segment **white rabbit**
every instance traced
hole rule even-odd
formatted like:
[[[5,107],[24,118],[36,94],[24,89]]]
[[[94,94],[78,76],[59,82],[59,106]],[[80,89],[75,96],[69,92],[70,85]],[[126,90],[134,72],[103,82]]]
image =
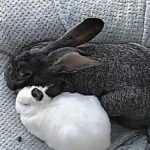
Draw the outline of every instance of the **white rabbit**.
[[[29,132],[47,143],[49,147],[53,148],[56,150],[106,150],[110,145],[110,139],[111,125],[107,114],[101,105],[98,99],[94,96],[85,96],[77,93],[73,93],[65,92],[53,98],[49,97],[45,92],[46,88],[33,86],[31,87],[26,87],[21,90],[18,94],[16,100],[16,107],[17,113],[20,113],[20,118],[24,126],[27,128]]]

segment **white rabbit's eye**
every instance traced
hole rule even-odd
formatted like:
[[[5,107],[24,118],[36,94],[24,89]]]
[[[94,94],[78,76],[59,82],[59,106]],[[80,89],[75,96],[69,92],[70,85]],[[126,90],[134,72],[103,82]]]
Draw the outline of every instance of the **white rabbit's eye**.
[[[25,106],[29,106],[30,104],[30,103],[23,101],[20,103]]]
[[[25,106],[30,106],[30,104],[22,104]]]
[[[25,106],[29,106],[29,104],[24,104]]]

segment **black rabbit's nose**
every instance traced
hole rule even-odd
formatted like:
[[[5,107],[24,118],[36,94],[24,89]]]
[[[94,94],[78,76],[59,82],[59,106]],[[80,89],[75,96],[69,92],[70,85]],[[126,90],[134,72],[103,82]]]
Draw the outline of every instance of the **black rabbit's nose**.
[[[31,92],[32,96],[35,98],[39,101],[41,101],[43,99],[43,95],[42,91],[38,90],[40,89],[34,88]]]

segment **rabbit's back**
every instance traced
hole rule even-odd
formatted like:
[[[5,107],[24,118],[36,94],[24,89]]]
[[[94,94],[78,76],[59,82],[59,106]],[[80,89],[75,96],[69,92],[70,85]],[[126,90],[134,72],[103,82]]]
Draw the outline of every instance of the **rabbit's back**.
[[[103,90],[108,91],[125,86],[136,85],[149,86],[150,84],[150,49],[147,48],[138,44],[93,44],[89,45],[88,44],[87,50],[85,47],[84,50],[86,52],[92,54],[92,57],[98,58],[101,65],[93,67],[84,69],[83,69],[77,72],[72,75],[72,81],[76,86],[76,91],[79,91],[80,93],[87,94],[93,94],[99,96],[100,96]],[[89,47],[90,47],[91,45],[91,49]]]
[[[49,123],[49,132],[50,132],[54,133],[52,137],[57,137],[56,140],[51,140],[47,142],[50,146],[54,147],[59,150],[80,150],[78,149],[86,150],[90,149],[99,150],[103,150],[107,148],[109,146],[110,142],[110,124],[109,119],[106,112],[104,110],[95,96],[85,96],[75,93],[74,94],[70,93],[64,93],[53,99],[53,100],[49,110],[49,116],[53,116],[51,119],[51,123]]]
[[[73,125],[81,125],[85,123],[89,123],[94,125],[94,122],[104,123],[102,121],[108,121],[108,117],[107,114],[102,107],[98,99],[94,96],[88,96],[82,95],[78,93],[73,93],[65,92],[55,97],[51,103],[49,111],[51,112],[49,113],[59,114],[59,119],[63,119],[64,125],[68,125],[68,124]],[[61,115],[60,113],[61,111]],[[66,124],[65,123],[66,120]],[[58,120],[58,117],[57,118]]]
[[[75,85],[75,90],[83,94],[90,94],[97,95],[100,99],[102,105],[110,116],[118,116],[122,118],[122,120],[126,120],[127,124],[131,123],[130,127],[136,127],[145,125],[149,125],[150,119],[150,115],[149,111],[150,107],[150,74],[150,49],[147,48],[138,44],[102,44],[98,45],[96,44],[92,44],[91,49],[88,49],[92,56],[98,58],[101,64],[99,66],[95,67],[88,68],[75,73],[72,76],[72,81]]]

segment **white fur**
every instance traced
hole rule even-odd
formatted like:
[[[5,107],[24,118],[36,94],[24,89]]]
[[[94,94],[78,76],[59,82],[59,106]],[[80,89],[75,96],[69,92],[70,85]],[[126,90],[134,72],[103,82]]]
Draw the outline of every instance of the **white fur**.
[[[107,113],[105,112],[97,98],[94,96],[86,96],[76,93],[72,93],[66,92],[59,95],[52,99],[45,94],[45,88],[40,87],[36,87],[43,92],[44,96],[42,101],[38,101],[31,96],[31,90],[35,87],[33,86],[31,87],[26,87],[21,90],[18,94],[16,100],[16,109],[19,114],[20,112],[20,117],[22,122],[29,132],[36,136],[47,143],[49,147],[53,148],[56,150],[105,150],[109,147],[110,143],[110,137],[111,127],[109,119]]]

